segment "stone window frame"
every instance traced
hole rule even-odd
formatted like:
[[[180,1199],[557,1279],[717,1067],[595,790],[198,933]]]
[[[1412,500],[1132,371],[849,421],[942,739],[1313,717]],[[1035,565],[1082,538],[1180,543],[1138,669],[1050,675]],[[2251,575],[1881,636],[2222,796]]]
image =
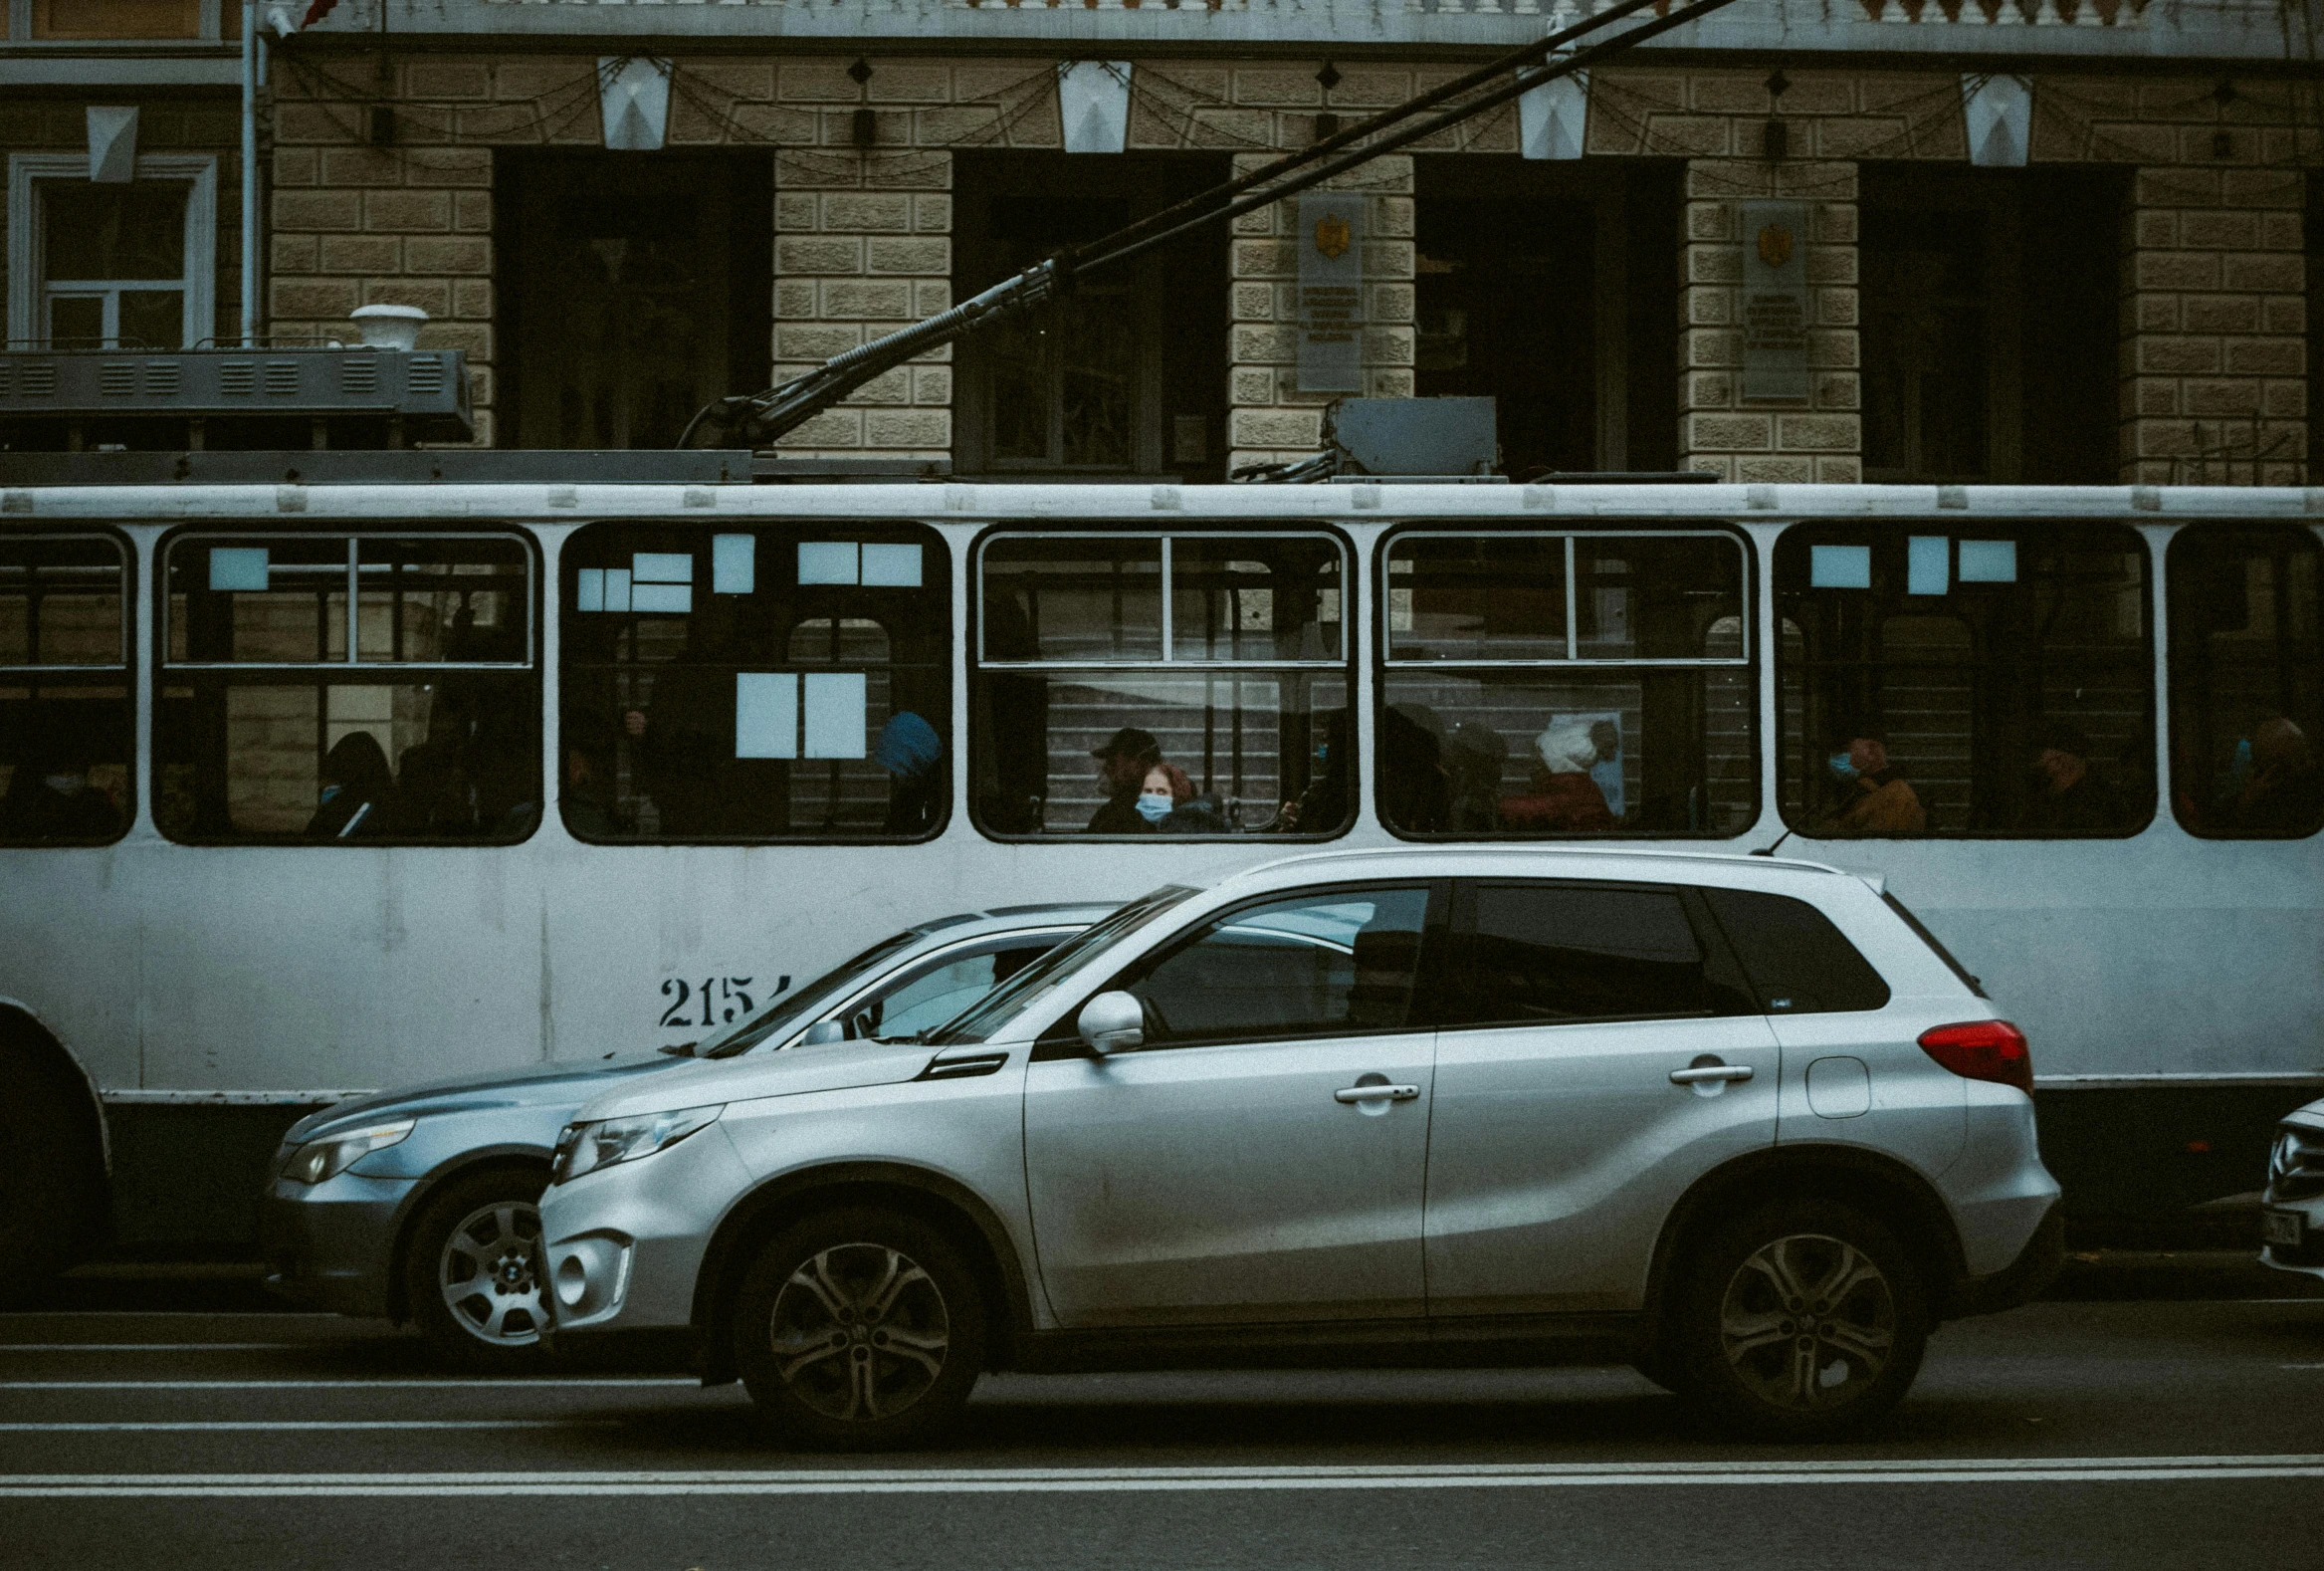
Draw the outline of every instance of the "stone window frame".
[[[38,187],[41,182],[89,179],[89,161],[86,153],[12,153],[8,169],[8,251],[9,289],[7,335],[10,342],[44,342],[44,238]],[[170,153],[137,156],[134,169],[136,179],[181,181],[189,184],[185,222],[182,345],[191,346],[214,336],[217,233],[218,158],[214,155]]]

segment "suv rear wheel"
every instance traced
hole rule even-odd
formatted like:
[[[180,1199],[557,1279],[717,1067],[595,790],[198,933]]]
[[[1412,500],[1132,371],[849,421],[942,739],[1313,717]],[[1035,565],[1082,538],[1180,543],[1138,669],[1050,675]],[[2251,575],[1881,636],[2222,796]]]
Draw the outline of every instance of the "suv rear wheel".
[[[1747,1438],[1793,1443],[1837,1438],[1873,1421],[1897,1405],[1917,1375],[1929,1328],[1926,1292],[1908,1254],[1879,1221],[1842,1203],[1805,1199],[1762,1207],[1719,1224],[1696,1252],[1679,1297],[1669,1345],[1681,1393],[1720,1431]]]
[[[958,1250],[940,1230],[915,1217],[853,1207],[808,1218],[782,1231],[765,1244],[744,1274],[733,1317],[736,1363],[765,1425],[779,1442],[815,1450],[879,1450],[926,1444],[957,1420],[983,1364],[985,1328],[982,1295]]]

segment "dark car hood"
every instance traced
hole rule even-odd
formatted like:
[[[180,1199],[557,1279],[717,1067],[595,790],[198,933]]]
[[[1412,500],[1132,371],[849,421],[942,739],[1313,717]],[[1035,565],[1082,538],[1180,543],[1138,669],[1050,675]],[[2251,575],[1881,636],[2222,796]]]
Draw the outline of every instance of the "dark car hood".
[[[555,1061],[387,1089],[344,1101],[308,1116],[286,1133],[285,1141],[304,1141],[384,1116],[396,1117],[500,1107],[579,1104],[625,1081],[694,1061],[690,1057],[655,1052],[608,1055],[599,1059]]]

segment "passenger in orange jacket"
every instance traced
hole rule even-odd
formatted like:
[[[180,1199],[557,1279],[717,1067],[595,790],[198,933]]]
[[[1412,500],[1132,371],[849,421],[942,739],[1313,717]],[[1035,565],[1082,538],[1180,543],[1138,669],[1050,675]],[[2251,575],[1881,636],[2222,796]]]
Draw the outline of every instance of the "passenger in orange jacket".
[[[1823,817],[1810,832],[1830,836],[1885,836],[1918,834],[1927,831],[1926,812],[1917,794],[1889,759],[1884,738],[1854,734],[1829,756],[1827,768],[1843,788],[1843,800]]]

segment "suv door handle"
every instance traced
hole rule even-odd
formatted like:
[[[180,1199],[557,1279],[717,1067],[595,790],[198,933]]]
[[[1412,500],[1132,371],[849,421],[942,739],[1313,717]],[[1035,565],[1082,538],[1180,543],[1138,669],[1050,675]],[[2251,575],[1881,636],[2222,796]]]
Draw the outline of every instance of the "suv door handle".
[[[1336,1101],[1343,1104],[1352,1104],[1374,1101],[1405,1101],[1416,1099],[1420,1093],[1420,1087],[1414,1084],[1373,1083],[1339,1089],[1334,1093]]]
[[[1708,1081],[1746,1081],[1754,1078],[1755,1070],[1751,1065],[1712,1064],[1691,1067],[1672,1071],[1669,1076],[1670,1082],[1679,1085],[1688,1085]]]

